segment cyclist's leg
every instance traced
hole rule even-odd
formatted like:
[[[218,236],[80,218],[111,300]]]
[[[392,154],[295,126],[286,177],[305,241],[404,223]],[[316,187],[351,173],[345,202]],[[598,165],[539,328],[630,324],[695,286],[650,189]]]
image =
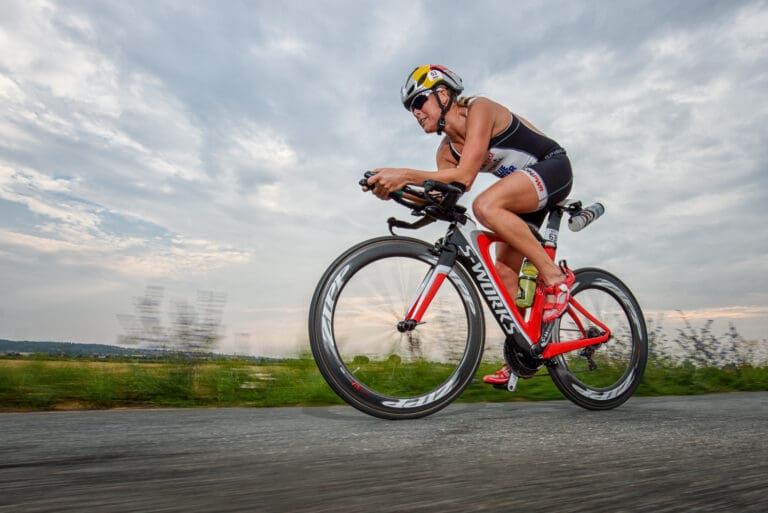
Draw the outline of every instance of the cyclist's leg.
[[[496,249],[496,257],[495,268],[504,287],[507,291],[511,299],[514,299],[517,293],[518,285],[518,277],[524,256],[505,243],[498,243]],[[506,362],[503,367],[495,373],[483,377],[483,382],[494,385],[505,385],[509,379],[510,375],[510,369]]]
[[[545,199],[541,193],[539,196],[544,204],[544,208],[550,207],[567,198],[572,186],[572,173],[569,159],[563,154],[539,162],[524,170],[537,188],[542,184],[546,195]],[[544,306],[543,321],[550,322],[560,316],[565,310],[569,299],[570,289],[574,282],[575,278],[572,272],[566,269],[562,269],[565,278],[556,283],[551,283],[544,277],[546,287],[547,299]],[[523,214],[523,218],[543,213],[540,211],[533,214]],[[541,216],[539,223],[544,220]]]
[[[498,243],[496,249],[496,260],[495,264],[496,270],[502,283],[512,299],[514,299],[518,288],[518,277],[524,256],[506,243]]]
[[[477,197],[473,206],[473,211],[479,222],[495,232],[507,242],[513,250],[527,257],[539,270],[540,275],[547,286],[563,280],[563,274],[559,267],[551,260],[541,245],[532,234],[529,227],[517,214],[535,212],[541,208],[540,197],[534,184],[525,171],[516,171],[492,185]]]
[[[515,172],[496,183],[479,195],[473,206],[474,213],[481,223],[497,233],[506,241],[514,241],[516,245],[506,244],[497,249],[497,257],[496,268],[503,284],[513,299],[516,294],[519,270],[524,255],[528,257],[540,271],[545,266],[555,268],[555,273],[559,278],[560,272],[531,232],[526,222],[516,214],[526,212],[533,212],[539,209],[539,197],[530,179],[520,172]],[[483,382],[497,386],[504,386],[509,379],[511,371],[506,361],[503,367],[495,373],[483,377]]]

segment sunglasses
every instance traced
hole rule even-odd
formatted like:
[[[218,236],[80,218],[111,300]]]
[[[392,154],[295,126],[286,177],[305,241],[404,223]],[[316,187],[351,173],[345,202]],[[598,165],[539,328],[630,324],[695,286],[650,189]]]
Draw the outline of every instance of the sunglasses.
[[[422,109],[424,105],[428,99],[429,95],[433,93],[433,90],[428,90],[421,93],[414,98],[411,103],[409,109],[412,114],[415,109]]]

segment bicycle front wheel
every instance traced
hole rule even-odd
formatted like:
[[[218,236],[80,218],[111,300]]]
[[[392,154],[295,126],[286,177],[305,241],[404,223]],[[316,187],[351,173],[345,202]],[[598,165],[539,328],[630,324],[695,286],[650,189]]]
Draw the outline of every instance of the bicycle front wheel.
[[[319,370],[333,390],[352,406],[371,415],[388,419],[402,419],[426,416],[444,407],[456,398],[471,381],[481,360],[484,334],[484,321],[479,299],[467,273],[459,265],[453,268],[415,330],[402,333],[396,328],[417,294],[420,286],[435,267],[438,258],[430,251],[433,247],[417,239],[384,237],[365,242],[349,250],[334,262],[318,284],[310,307],[309,324],[310,345]]]
[[[587,409],[602,410],[614,408],[625,402],[634,392],[639,385],[645,371],[648,349],[647,331],[642,311],[630,290],[615,276],[599,269],[587,268],[575,271],[576,279],[570,293],[594,318],[610,329],[611,335],[607,342],[557,356],[547,363],[549,373],[559,390],[574,403]],[[582,338],[597,336],[603,331],[597,324],[571,306],[555,323],[551,343],[565,342]]]

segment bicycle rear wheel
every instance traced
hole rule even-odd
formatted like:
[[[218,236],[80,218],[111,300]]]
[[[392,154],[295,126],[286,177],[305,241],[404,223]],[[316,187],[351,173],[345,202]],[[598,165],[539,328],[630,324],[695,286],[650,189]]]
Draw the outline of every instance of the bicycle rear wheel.
[[[630,290],[616,277],[599,269],[588,268],[575,271],[576,281],[571,290],[572,295],[587,311],[610,329],[611,335],[607,342],[557,356],[547,363],[549,373],[559,390],[574,403],[587,409],[600,410],[615,408],[625,402],[636,390],[642,379],[647,359],[648,347],[646,326],[642,312]],[[571,307],[566,313],[555,322],[551,343],[557,343],[587,337],[597,336],[602,330],[594,323]]]
[[[437,257],[429,251],[433,247],[416,239],[384,237],[365,242],[349,250],[333,263],[318,284],[310,307],[309,324],[310,345],[319,370],[333,390],[352,406],[368,414],[387,419],[402,419],[426,416],[444,407],[456,398],[472,380],[482,357],[484,322],[480,301],[468,275],[459,265],[453,268],[426,312],[422,322],[412,331],[400,333],[396,327],[418,292],[420,285],[436,265]]]

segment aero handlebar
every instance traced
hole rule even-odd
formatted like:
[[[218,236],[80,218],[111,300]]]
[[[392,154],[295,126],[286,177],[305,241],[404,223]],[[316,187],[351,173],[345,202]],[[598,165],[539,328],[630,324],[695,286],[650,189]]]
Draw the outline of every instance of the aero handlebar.
[[[390,193],[389,197],[398,203],[411,209],[415,215],[424,215],[436,219],[450,221],[465,219],[466,208],[456,203],[465,191],[464,185],[456,181],[450,184],[434,180],[426,180],[421,186],[407,185],[401,190]],[[604,213],[604,207],[599,202],[583,208],[581,202],[573,202],[567,205],[561,204],[551,210],[559,209],[569,214],[569,228],[573,231],[578,231],[590,224]],[[359,186],[371,188],[367,180],[375,175],[375,171],[365,171],[364,178],[359,181]]]

